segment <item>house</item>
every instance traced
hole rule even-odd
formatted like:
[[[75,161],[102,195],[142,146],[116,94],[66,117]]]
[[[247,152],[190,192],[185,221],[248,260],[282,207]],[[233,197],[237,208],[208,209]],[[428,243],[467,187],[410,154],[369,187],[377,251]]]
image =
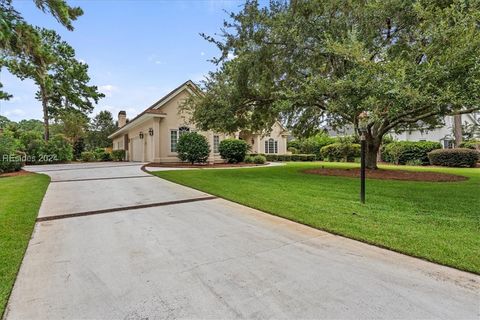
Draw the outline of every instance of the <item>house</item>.
[[[442,125],[434,128],[429,128],[408,130],[404,130],[397,132],[392,131],[389,135],[396,141],[432,141],[439,142],[443,148],[453,148],[455,140],[454,131],[455,125],[454,116],[445,116],[444,120]],[[344,128],[334,129],[327,127],[326,130],[330,136],[342,136],[355,134],[352,126],[345,126]],[[461,115],[461,122],[464,127],[474,125],[479,126],[479,115],[475,113]],[[479,136],[475,136],[472,138],[480,138]]]
[[[179,107],[192,95],[202,94],[200,90],[193,82],[189,80],[170,92],[127,123],[127,116],[124,110],[118,113],[118,129],[108,137],[113,140],[113,150],[125,150],[128,161],[152,162],[161,163],[172,163],[180,161],[177,156],[176,147],[178,139],[183,133],[195,131],[205,136],[210,144],[211,153],[207,161],[211,163],[223,162],[219,154],[218,149],[220,142],[227,138],[237,138],[245,140],[250,146],[250,153],[281,154],[287,154],[287,141],[288,131],[277,121],[268,134],[252,133],[245,130],[233,134],[229,134],[210,131],[202,132],[197,130],[191,122],[188,114],[180,111]]]

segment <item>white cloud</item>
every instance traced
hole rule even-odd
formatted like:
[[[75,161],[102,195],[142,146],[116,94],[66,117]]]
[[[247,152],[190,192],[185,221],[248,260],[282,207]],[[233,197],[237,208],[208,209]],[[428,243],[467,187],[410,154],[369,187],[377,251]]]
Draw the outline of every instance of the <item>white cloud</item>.
[[[118,90],[119,89],[115,86],[110,84],[105,85],[99,86],[99,91],[105,94],[106,97],[111,97],[113,93],[114,92]]]
[[[17,108],[14,109],[5,111],[4,114],[7,117],[12,116],[21,117],[19,116],[24,116],[26,114],[24,110]]]
[[[156,59],[155,64],[162,64],[162,61],[161,60],[157,60]]]
[[[203,52],[200,52],[200,55],[203,56],[205,55],[205,52],[201,51]]]
[[[228,60],[232,60],[232,59],[236,58],[236,55],[231,52],[230,51],[227,55],[226,59]]]

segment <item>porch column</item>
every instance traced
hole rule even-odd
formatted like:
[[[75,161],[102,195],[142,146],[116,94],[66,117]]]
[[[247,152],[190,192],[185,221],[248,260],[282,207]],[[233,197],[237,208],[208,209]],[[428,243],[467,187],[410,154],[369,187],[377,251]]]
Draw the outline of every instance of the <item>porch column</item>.
[[[153,162],[160,162],[161,154],[161,137],[160,126],[161,118],[154,118],[153,131],[154,129],[153,142],[154,142],[153,149],[154,151]]]

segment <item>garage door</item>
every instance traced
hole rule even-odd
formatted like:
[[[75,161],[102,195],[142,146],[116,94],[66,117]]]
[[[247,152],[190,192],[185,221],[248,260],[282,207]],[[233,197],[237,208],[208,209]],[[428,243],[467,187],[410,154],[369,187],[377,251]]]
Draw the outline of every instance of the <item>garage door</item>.
[[[143,161],[143,140],[142,140],[138,138],[134,138],[136,139],[132,139],[132,161]]]

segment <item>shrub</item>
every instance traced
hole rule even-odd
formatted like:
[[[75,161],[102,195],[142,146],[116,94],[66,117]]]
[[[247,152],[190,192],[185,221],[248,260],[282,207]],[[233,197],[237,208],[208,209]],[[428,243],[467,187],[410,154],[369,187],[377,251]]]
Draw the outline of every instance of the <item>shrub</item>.
[[[281,161],[283,160],[279,160],[279,155],[275,154],[266,154],[265,156],[267,161]]]
[[[460,148],[465,148],[477,150],[480,150],[480,141],[478,140],[466,140],[468,141],[464,141],[460,144]]]
[[[310,138],[299,140],[293,140],[288,143],[288,147],[293,147],[299,151],[296,153],[305,154],[316,154],[316,159],[320,160],[322,159],[321,148],[327,145],[338,142],[338,138],[328,136],[328,134],[324,133],[320,133]]]
[[[177,147],[178,158],[182,161],[187,161],[192,164],[196,163],[203,163],[207,160],[210,153],[210,148],[207,139],[203,136],[195,132],[189,132],[181,135],[178,140]]]
[[[46,142],[44,151],[43,152],[43,156],[42,162],[67,162],[72,160],[73,156],[73,147],[65,136],[61,134],[57,134],[48,141]]]
[[[291,161],[315,161],[316,159],[316,155],[314,154],[294,154],[292,155],[291,156]]]
[[[451,167],[474,167],[479,159],[479,151],[465,148],[456,148],[454,149],[440,149],[429,152],[428,155],[431,164],[434,165],[444,166]]]
[[[126,154],[125,150],[120,150],[120,149],[118,150],[113,150],[111,154],[111,157],[113,161],[123,161],[125,160],[125,156]]]
[[[46,143],[43,139],[41,133],[32,131],[26,131],[21,134],[19,139],[22,146],[22,150],[26,153],[26,164],[32,164],[43,163],[40,161],[42,158],[46,147]]]
[[[74,159],[79,159],[81,158],[81,154],[85,149],[85,145],[84,140],[83,138],[79,138],[73,145],[73,151]]]
[[[356,157],[360,156],[360,145],[352,143],[333,143],[322,148],[321,151],[322,157],[331,161],[338,161],[353,162]]]
[[[245,158],[247,152],[249,148],[248,144],[245,141],[237,139],[225,139],[220,142],[219,147],[219,152],[222,158],[226,160],[229,163],[234,163],[243,162]]]
[[[293,154],[298,154],[299,152],[297,148],[293,147],[288,147],[287,150],[288,151],[292,153]]]
[[[91,162],[96,160],[95,155],[95,153],[90,151],[85,151],[81,153],[81,157],[82,161],[87,162]]]
[[[265,164],[266,162],[266,157],[261,155],[258,155],[253,158],[253,162],[256,164]]]
[[[256,156],[247,155],[244,160],[244,162],[249,164],[254,163],[254,157]]]
[[[104,150],[106,149],[102,148],[96,148],[94,152],[95,152],[95,157],[97,160],[104,161],[110,161],[112,160],[111,153]]]
[[[20,144],[17,140],[12,137],[5,135],[0,135],[0,173],[19,171],[23,165],[21,157],[18,153],[18,151]]]
[[[423,165],[428,165],[429,163],[428,153],[436,149],[441,149],[441,144],[437,142],[427,141],[420,141],[416,142],[410,141],[396,141],[398,142],[393,142],[386,145],[382,148],[382,159],[387,162],[403,165],[410,161],[421,161]]]

